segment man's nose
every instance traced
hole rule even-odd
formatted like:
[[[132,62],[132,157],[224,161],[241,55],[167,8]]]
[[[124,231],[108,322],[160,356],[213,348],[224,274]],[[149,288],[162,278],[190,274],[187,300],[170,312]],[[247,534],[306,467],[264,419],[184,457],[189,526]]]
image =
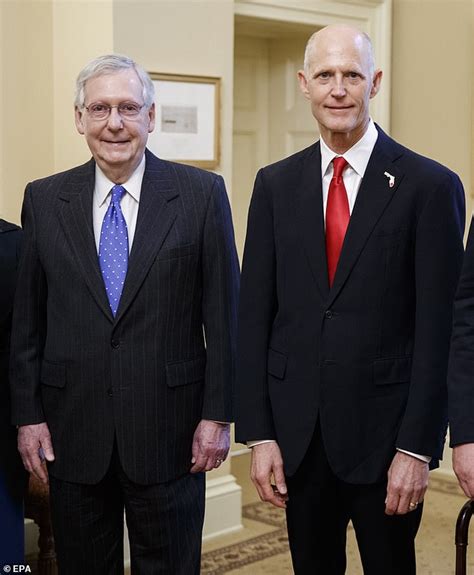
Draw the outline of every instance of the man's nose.
[[[341,74],[341,76],[336,75],[333,80],[333,83],[331,93],[334,97],[341,97],[345,96],[346,92],[346,88],[345,86],[344,79]]]
[[[113,130],[117,130],[123,127],[123,121],[121,116],[119,112],[118,113],[118,108],[114,106],[114,107],[111,108],[107,123],[109,129]]]

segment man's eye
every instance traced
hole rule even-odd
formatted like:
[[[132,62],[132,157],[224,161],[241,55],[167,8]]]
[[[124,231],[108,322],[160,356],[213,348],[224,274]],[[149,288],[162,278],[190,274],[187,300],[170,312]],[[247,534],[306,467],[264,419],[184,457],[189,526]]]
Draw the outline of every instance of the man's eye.
[[[135,113],[139,111],[140,110],[140,106],[134,103],[124,103],[119,106],[119,110],[122,112],[129,113]]]
[[[103,112],[108,110],[108,106],[99,103],[97,104],[93,104],[89,107],[91,112],[94,113],[98,113]]]

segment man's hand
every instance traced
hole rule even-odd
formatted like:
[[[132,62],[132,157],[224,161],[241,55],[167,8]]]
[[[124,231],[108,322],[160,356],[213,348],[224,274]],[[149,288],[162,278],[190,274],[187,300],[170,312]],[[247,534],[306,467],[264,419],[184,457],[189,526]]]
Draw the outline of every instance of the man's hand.
[[[452,458],[454,470],[460,485],[467,497],[472,498],[474,497],[474,443],[467,443],[465,444],[458,445],[453,448],[453,454]]]
[[[388,471],[388,480],[385,512],[387,515],[404,514],[415,509],[423,499],[428,485],[429,469],[429,464],[403,452],[397,452]]]
[[[251,472],[251,478],[257,490],[261,500],[272,504],[277,507],[286,508],[286,502],[288,498],[287,489],[283,468],[283,461],[279,447],[276,442],[271,442],[255,445],[252,449]],[[272,475],[276,485],[272,485],[271,481]]]
[[[44,421],[43,423],[20,426],[18,429],[18,447],[25,469],[47,485],[48,477],[43,461],[46,460],[52,462],[55,458],[50,433],[47,425]]]
[[[221,463],[226,459],[230,446],[230,424],[217,422],[206,420],[201,420],[196,429],[194,434],[192,448],[191,473],[195,473],[203,471],[209,471],[220,466]]]

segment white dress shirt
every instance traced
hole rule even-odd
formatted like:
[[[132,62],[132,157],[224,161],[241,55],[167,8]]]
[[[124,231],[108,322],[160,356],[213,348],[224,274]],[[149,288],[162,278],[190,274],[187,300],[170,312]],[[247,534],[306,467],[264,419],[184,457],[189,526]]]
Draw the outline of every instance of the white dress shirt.
[[[368,127],[365,133],[361,139],[342,155],[348,163],[343,173],[343,178],[348,198],[350,214],[352,213],[360,186],[363,177],[378,137],[378,132],[371,118]],[[323,206],[324,220],[325,218],[329,187],[333,173],[333,167],[332,160],[340,155],[330,149],[321,136],[320,141],[322,184]],[[425,462],[429,463],[432,457],[417,454],[397,448],[397,450],[415,457]],[[253,447],[256,445],[264,443],[275,442],[274,440],[257,440],[247,442],[247,447]]]
[[[378,133],[372,120],[370,120],[367,130],[361,139],[342,155],[348,163],[343,173],[343,178],[348,198],[350,214],[352,213],[362,179],[365,173],[369,160],[378,137]],[[329,187],[333,174],[333,167],[332,160],[340,155],[330,149],[321,136],[320,140],[321,158],[322,188],[323,200],[323,211],[325,219]]]
[[[141,189],[145,168],[145,154],[139,165],[128,180],[121,185],[127,190],[121,201],[120,206],[127,225],[129,252],[130,253],[134,237],[136,226],[139,205]],[[95,179],[95,185],[93,195],[93,228],[97,251],[99,251],[100,236],[103,220],[109,206],[111,198],[111,191],[115,183],[109,180],[100,168],[96,162]]]

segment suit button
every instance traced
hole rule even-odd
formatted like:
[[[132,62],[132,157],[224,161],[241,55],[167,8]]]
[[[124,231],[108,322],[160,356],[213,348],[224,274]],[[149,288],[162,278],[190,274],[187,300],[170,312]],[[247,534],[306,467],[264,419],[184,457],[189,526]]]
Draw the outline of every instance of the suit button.
[[[118,349],[120,346],[120,340],[116,339],[112,339],[111,344],[112,348],[114,349]]]
[[[108,388],[107,391],[107,395],[110,397],[114,396],[113,395],[113,390],[112,388]]]
[[[327,310],[326,312],[325,310],[325,316],[327,319],[331,319],[333,316],[333,312],[331,310]]]

